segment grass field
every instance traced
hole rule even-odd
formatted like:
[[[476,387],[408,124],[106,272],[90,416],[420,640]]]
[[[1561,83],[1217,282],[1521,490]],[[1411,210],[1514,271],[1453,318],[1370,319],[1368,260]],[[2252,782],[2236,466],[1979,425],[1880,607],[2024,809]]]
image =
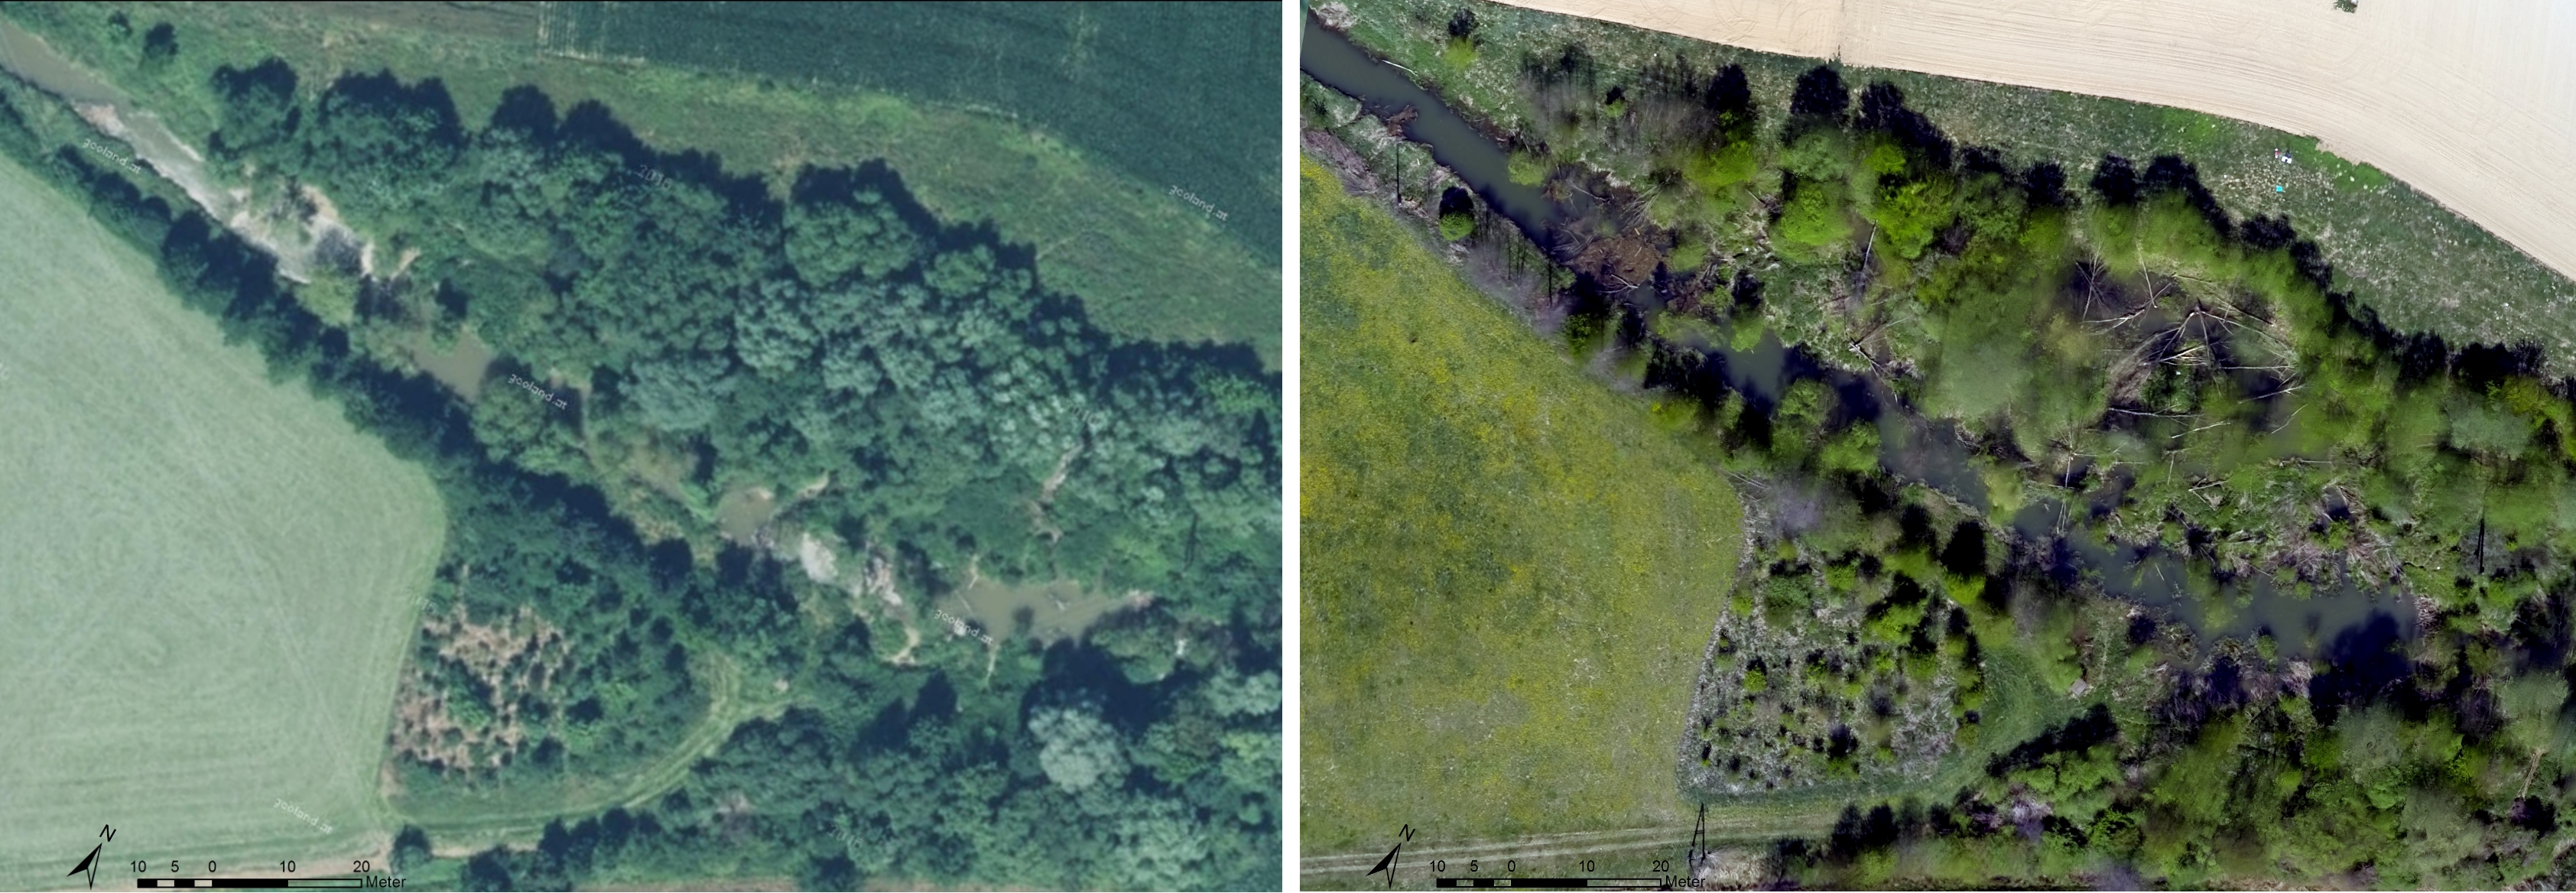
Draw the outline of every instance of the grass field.
[[[861,6],[789,2],[663,3],[560,2],[544,4],[542,42],[548,52],[604,59],[631,58],[708,70],[763,75],[796,83],[823,82],[870,88],[941,103],[985,107],[1063,136],[1134,178],[1187,190],[1227,212],[1219,228],[1254,252],[1276,252],[1280,239],[1277,128],[1279,8],[1259,3],[1198,4],[1013,2],[972,4],[898,3]]]
[[[2242,215],[2287,215],[2303,237],[2316,240],[2346,289],[2400,330],[2437,332],[2453,343],[2529,341],[2547,349],[2554,374],[2576,373],[2576,328],[2565,323],[2566,308],[2576,301],[2576,285],[2482,228],[2378,170],[2321,151],[2315,139],[2217,115],[2108,98],[1891,70],[1844,67],[1841,78],[1853,90],[1886,79],[1902,90],[1908,106],[1924,114],[1960,147],[1985,146],[2015,166],[2053,160],[2063,166],[2070,190],[2082,191],[2100,156],[2117,153],[2144,165],[2154,155],[2179,154],[2192,164],[2220,204]],[[1530,132],[1536,111],[1522,78],[1526,61],[1562,59],[1568,45],[1580,45],[1596,71],[1596,91],[1648,89],[1686,64],[1701,82],[1727,63],[1742,65],[1766,127],[1777,127],[1786,116],[1794,79],[1823,60],[1764,53],[1611,23],[1494,4],[1419,0],[1360,0],[1350,3],[1355,41],[1410,70],[1467,116],[1508,132]],[[1603,168],[1627,183],[1650,183],[1647,154],[1599,143],[1615,128],[1594,128],[1591,144],[1550,146],[1557,159]],[[1448,23],[1462,5],[1477,16],[1475,53],[1449,53]],[[2295,163],[2284,166],[2270,153],[2286,148]]]
[[[1922,803],[1947,802],[1957,791],[1984,783],[1988,761],[2047,728],[2087,711],[2102,695],[2076,700],[2048,690],[2039,677],[2039,660],[2018,642],[2000,641],[1986,653],[1988,696],[1978,742],[1951,752],[1924,778],[1888,777],[1713,799],[1705,805],[1707,843],[1732,861],[1759,861],[1782,838],[1824,838],[1846,806],[1868,807],[1911,797]],[[1698,804],[1681,803],[1676,795],[1671,817],[1616,817],[1592,825],[1561,821],[1553,831],[1497,834],[1412,824],[1423,833],[1405,847],[1406,864],[1413,868],[1397,879],[1397,887],[1429,890],[1433,877],[1640,877],[1666,874],[1654,870],[1657,860],[1684,871],[1693,827],[1701,817]],[[1391,843],[1370,839],[1337,847],[1308,847],[1300,865],[1302,889],[1372,889],[1386,881],[1366,874]],[[1315,769],[1308,768],[1306,791],[1310,802],[1316,795]],[[1472,812],[1480,803],[1458,797],[1452,809]],[[1310,714],[1317,708],[1311,694],[1305,703]]]
[[[429,480],[298,387],[273,383],[252,348],[224,345],[212,321],[184,307],[154,278],[152,260],[130,250],[27,170],[0,159],[0,270],[0,458],[0,624],[0,714],[0,889],[82,886],[63,874],[114,824],[98,884],[128,887],[131,860],[181,861],[184,875],[276,869],[279,859],[317,867],[382,851],[394,830],[377,785],[397,670],[442,542],[443,516]]]
[[[1453,841],[1686,822],[1675,771],[1685,706],[1741,547],[1740,505],[1716,466],[1652,422],[1647,405],[1594,381],[1500,306],[1469,288],[1386,212],[1345,195],[1335,176],[1308,160],[1301,181],[1304,456],[1302,488],[1303,848],[1309,855],[1390,846],[1400,825]]]
[[[10,6],[5,12],[127,91],[199,147],[216,125],[215,108],[202,86],[213,69],[278,56],[296,68],[304,90],[321,90],[342,73],[391,72],[406,81],[437,78],[454,98],[461,120],[480,127],[508,88],[534,84],[563,111],[585,101],[599,101],[659,152],[712,152],[732,175],[762,175],[782,197],[798,168],[886,161],[925,206],[943,219],[992,225],[1004,239],[1031,247],[1044,285],[1083,298],[1091,316],[1113,332],[1157,340],[1248,343],[1273,367],[1278,362],[1280,268],[1276,249],[1255,251],[1223,229],[1258,214],[1233,207],[1224,223],[1169,192],[1176,185],[1205,196],[1208,190],[1129,175],[1086,148],[991,109],[903,99],[891,94],[827,83],[802,83],[785,90],[776,80],[541,52],[542,15],[536,4],[193,4],[111,3],[74,7]],[[129,17],[136,35],[158,22],[174,22],[179,49],[173,61],[148,72],[139,63],[139,40],[104,24],[117,12]],[[360,209],[351,208],[352,224],[375,231]]]

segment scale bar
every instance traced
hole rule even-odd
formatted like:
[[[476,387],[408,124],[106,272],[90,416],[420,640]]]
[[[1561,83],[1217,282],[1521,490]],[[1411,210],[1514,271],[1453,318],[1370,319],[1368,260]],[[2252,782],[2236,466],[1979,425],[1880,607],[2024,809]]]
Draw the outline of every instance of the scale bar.
[[[1671,885],[1663,878],[1513,878],[1443,877],[1435,879],[1435,888],[1579,889],[1661,889]]]
[[[136,879],[136,889],[255,889],[278,890],[315,889],[364,889],[365,879],[360,877],[316,877],[312,878],[180,878]]]

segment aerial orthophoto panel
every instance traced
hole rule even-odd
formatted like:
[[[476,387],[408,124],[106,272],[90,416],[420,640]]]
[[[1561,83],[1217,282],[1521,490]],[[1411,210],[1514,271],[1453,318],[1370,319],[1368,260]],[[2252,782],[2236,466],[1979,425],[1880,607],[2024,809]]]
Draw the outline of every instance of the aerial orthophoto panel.
[[[2567,675],[2576,633],[2576,299],[2564,159],[2576,142],[2574,21],[2544,3],[2470,9],[2386,0],[2265,4],[1638,2],[1338,0],[1310,5],[1300,47],[1300,869],[1303,888],[1719,888],[2562,887],[2576,879],[2576,728]]]
[[[1282,878],[1280,136],[1279,4],[111,3],[0,5],[0,525],[0,889],[1263,889]]]

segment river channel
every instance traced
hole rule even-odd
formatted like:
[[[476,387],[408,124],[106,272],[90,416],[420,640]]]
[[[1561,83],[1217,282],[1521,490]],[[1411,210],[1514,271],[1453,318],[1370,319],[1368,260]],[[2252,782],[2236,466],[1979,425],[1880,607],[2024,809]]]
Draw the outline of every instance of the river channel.
[[[206,159],[168,127],[159,115],[139,107],[124,92],[86,72],[39,37],[6,18],[0,16],[0,69],[68,102],[93,128],[132,147],[132,160],[149,166],[153,172],[179,186],[207,215],[264,248],[278,260],[281,273],[303,282],[310,267],[310,246],[287,247],[298,240],[292,224],[272,225],[244,212],[243,200],[214,185],[206,170]]]
[[[2346,584],[2303,597],[2280,590],[2259,577],[2221,591],[2216,598],[2195,597],[2183,586],[2188,567],[2181,557],[2159,546],[2140,549],[2106,544],[2062,522],[2067,508],[2053,499],[2038,499],[2014,516],[2015,532],[2097,577],[2106,592],[2172,622],[2184,623],[2204,645],[2223,639],[2247,640],[2269,632],[2283,657],[2311,657],[2328,652],[2336,638],[2384,619],[2411,639],[2417,624],[2409,599],[2395,591]],[[1581,219],[1583,209],[1561,205],[1538,188],[1510,182],[1507,150],[1395,65],[1374,56],[1308,14],[1303,32],[1300,68],[1319,83],[1358,99],[1367,113],[1391,120],[1411,109],[1402,131],[1546,250],[1556,243],[1554,228],[1562,221]],[[1921,482],[1982,511],[1989,505],[1987,492],[1949,423],[1923,419],[1874,376],[1835,368],[1766,334],[1759,344],[1741,351],[1723,343],[1696,343],[1729,386],[1767,410],[1797,380],[1820,379],[1881,430],[1881,465],[1900,478]]]

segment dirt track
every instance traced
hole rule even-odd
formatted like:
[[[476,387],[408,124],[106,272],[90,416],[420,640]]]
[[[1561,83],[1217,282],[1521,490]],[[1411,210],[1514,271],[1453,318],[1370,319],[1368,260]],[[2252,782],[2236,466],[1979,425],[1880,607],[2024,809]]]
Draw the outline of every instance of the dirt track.
[[[1535,866],[1574,856],[1632,854],[1662,848],[1678,859],[1690,844],[1692,826],[1680,825],[1555,833],[1476,842],[1436,842],[1426,839],[1407,845],[1403,855],[1408,864],[1419,865],[1437,858],[1463,863],[1468,859],[1525,859]],[[1821,800],[1801,805],[1714,807],[1706,817],[1707,840],[1712,844],[1744,845],[1765,843],[1780,836],[1821,835],[1834,824],[1836,803]],[[1321,878],[1360,879],[1386,851],[1373,848],[1369,851],[1306,855],[1300,859],[1300,874],[1311,885]]]
[[[1456,860],[1462,863],[1471,858],[1496,860],[1512,858],[1535,860],[1608,851],[1630,851],[1672,843],[1676,849],[1686,845],[1691,833],[1688,827],[1669,828],[1644,828],[1534,835],[1510,841],[1444,846],[1407,846],[1405,856],[1407,863],[1424,863],[1436,859]],[[1337,875],[1362,876],[1385,854],[1383,850],[1303,857],[1300,866],[1301,875]]]
[[[1594,18],[1772,52],[2185,107],[2319,137],[2327,151],[2378,167],[2481,225],[2563,275],[2576,277],[2576,4],[2543,0],[2449,4],[2430,0],[2361,0],[2358,13],[2341,13],[2327,0],[2174,0],[2153,4],[2089,0],[1500,0],[1515,5]]]

